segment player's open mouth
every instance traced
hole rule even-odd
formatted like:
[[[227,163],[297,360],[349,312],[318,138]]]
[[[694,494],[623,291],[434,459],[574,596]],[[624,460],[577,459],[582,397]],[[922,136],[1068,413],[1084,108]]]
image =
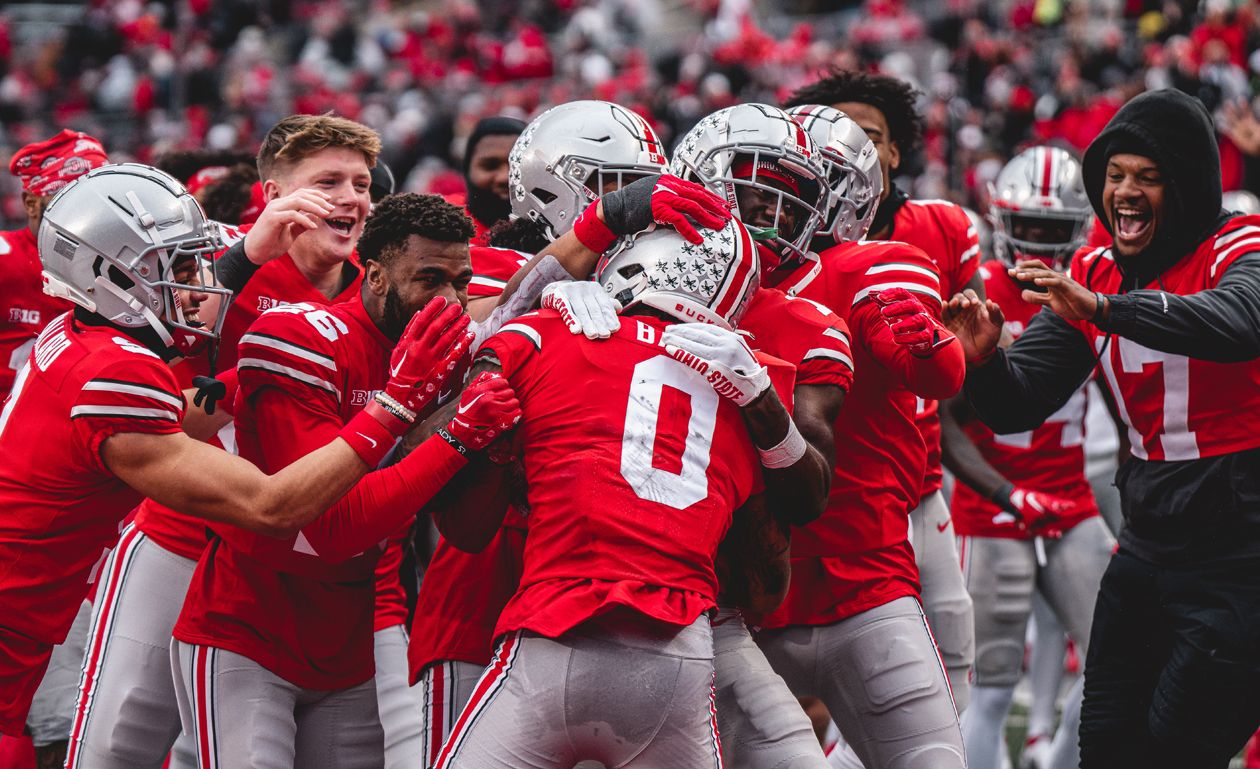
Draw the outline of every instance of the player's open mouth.
[[[346,217],[333,217],[325,220],[330,227],[341,234],[348,236],[351,232],[356,221],[352,218]]]
[[[1126,206],[1116,206],[1113,210],[1113,220],[1115,224],[1115,236],[1120,239],[1131,242],[1137,242],[1147,235],[1152,224],[1153,218],[1149,212],[1138,208]]]

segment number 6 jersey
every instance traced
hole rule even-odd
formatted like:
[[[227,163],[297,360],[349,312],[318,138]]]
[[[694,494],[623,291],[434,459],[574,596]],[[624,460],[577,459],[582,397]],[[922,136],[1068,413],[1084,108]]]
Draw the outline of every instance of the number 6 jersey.
[[[716,604],[717,581],[712,560],[736,510],[760,483],[760,464],[737,407],[717,394],[700,374],[666,356],[659,339],[668,322],[644,317],[623,317],[621,329],[605,342],[571,334],[555,312],[543,311],[522,316],[486,342],[482,354],[493,353],[522,403],[521,435],[529,493],[530,510],[521,585],[499,619],[496,635],[523,628],[552,638],[618,605],[671,625],[685,626]]]

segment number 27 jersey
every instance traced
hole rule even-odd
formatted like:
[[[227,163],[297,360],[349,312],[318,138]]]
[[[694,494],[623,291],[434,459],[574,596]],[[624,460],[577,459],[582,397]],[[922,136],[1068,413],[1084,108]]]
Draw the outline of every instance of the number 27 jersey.
[[[496,634],[524,628],[552,638],[617,605],[664,622],[685,626],[716,603],[717,587],[713,559],[735,511],[756,488],[760,466],[737,406],[717,395],[700,374],[666,356],[658,341],[667,323],[649,318],[623,318],[621,329],[605,342],[572,335],[553,311],[540,311],[515,320],[485,344],[499,360],[522,405],[521,435],[531,508],[520,589],[502,613]]]

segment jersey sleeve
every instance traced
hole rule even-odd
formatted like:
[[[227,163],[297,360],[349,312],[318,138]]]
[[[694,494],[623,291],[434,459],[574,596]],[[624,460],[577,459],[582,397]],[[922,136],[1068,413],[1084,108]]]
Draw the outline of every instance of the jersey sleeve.
[[[530,359],[540,352],[543,344],[543,330],[545,326],[540,312],[526,314],[503,326],[500,331],[485,342],[478,354],[479,359],[491,355],[498,360],[505,377],[512,379]]]
[[[851,303],[854,309],[870,299],[871,295],[893,288],[903,288],[915,294],[933,314],[939,315],[942,304],[941,279],[939,270],[925,253],[917,247],[902,243],[890,243],[881,248],[880,254],[872,260],[858,280]]]
[[[980,264],[981,258],[978,232],[974,224],[961,207],[952,204],[947,210],[946,218],[951,235],[952,247],[957,255],[952,276],[942,276],[943,299],[947,300],[955,293],[960,292],[975,274]]]
[[[468,286],[469,298],[497,297],[502,294],[507,284],[516,272],[529,261],[532,255],[511,249],[486,246],[478,246],[471,249],[470,257],[473,271],[473,277]]]
[[[806,323],[813,330],[797,371],[796,385],[835,385],[847,392],[852,385],[854,374],[854,367],[849,330],[845,321],[825,306],[808,299],[794,297],[789,300],[788,310]]]
[[[276,388],[299,400],[309,401],[328,413],[334,421],[338,418],[343,376],[338,370],[332,347],[335,339],[347,331],[344,322],[324,310],[305,304],[283,306],[267,311],[256,320],[242,337],[238,346],[237,372],[239,381],[239,397],[243,402],[253,397],[264,388]]]
[[[120,433],[170,434],[180,432],[185,406],[174,372],[163,362],[153,355],[120,351],[120,355],[83,384],[70,409],[70,417],[91,458],[100,470],[106,471],[99,454],[101,444],[110,436]]]

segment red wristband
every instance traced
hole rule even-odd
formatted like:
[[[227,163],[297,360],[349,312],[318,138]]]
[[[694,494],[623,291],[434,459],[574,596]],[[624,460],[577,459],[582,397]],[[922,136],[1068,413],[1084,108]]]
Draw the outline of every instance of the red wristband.
[[[339,433],[340,437],[347,442],[370,468],[375,469],[395,445],[396,436],[365,409],[351,419]]]
[[[584,211],[575,221],[573,227],[573,233],[586,248],[598,254],[603,254],[616,242],[617,237],[597,215],[599,200],[588,206]]]

